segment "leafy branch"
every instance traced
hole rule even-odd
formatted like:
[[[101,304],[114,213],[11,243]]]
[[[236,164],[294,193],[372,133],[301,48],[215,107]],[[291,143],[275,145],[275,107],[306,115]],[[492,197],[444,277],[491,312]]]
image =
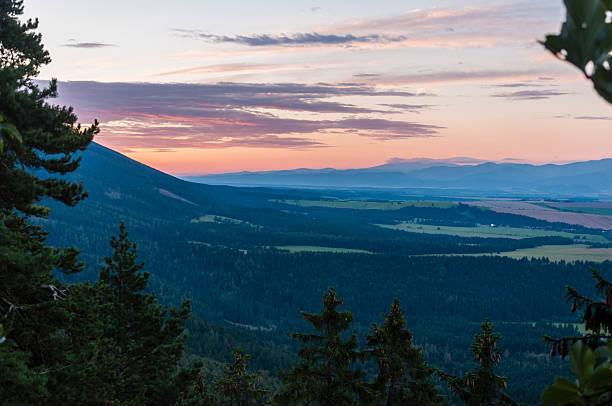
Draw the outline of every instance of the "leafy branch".
[[[598,94],[610,103],[612,102],[612,0],[564,0],[567,11],[566,20],[562,26],[561,31],[558,35],[547,35],[545,41],[540,42],[550,51],[559,58],[571,63],[581,70],[587,78],[591,80]]]

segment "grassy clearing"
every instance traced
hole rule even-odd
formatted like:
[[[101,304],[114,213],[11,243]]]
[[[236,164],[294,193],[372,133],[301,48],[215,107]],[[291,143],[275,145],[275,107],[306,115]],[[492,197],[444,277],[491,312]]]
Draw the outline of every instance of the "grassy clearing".
[[[305,207],[322,207],[342,209],[373,210],[398,210],[407,207],[423,207],[446,208],[456,207],[457,203],[442,201],[354,201],[332,200],[270,200],[275,202]]]
[[[216,215],[212,215],[208,214],[210,215],[205,215],[198,218],[191,219],[189,223],[222,223],[241,224],[250,225],[248,226],[259,228],[260,226],[241,220],[223,216]]]
[[[322,252],[345,253],[352,253],[371,254],[371,252],[366,250],[343,248],[330,247],[316,246],[275,246],[275,248],[288,251],[292,253],[301,252]]]
[[[478,256],[492,255],[499,256],[506,256],[511,258],[520,259],[524,257],[531,258],[540,258],[545,257],[553,261],[559,261],[563,260],[567,262],[584,261],[597,262],[612,261],[612,248],[590,248],[586,245],[582,244],[575,244],[571,245],[548,245],[532,248],[523,249],[509,252],[502,252],[494,254],[490,253],[468,254],[450,254],[453,255]]]
[[[379,224],[378,226],[386,228],[396,229],[409,232],[433,234],[444,234],[465,237],[506,238],[520,239],[525,238],[549,236],[558,236],[573,239],[577,239],[587,242],[599,242],[603,243],[608,242],[606,238],[600,235],[578,234],[564,232],[526,228],[504,227],[497,226],[493,227],[484,225],[473,227],[435,226],[404,222],[394,225],[389,225]]]

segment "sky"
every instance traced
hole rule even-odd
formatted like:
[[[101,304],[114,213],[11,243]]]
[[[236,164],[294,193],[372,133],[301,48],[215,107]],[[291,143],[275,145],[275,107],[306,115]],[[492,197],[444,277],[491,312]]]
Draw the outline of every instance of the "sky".
[[[39,17],[43,42],[54,60],[41,70],[40,79],[58,78],[60,95],[53,103],[71,105],[84,125],[98,118],[102,129],[95,141],[155,168],[177,175],[300,168],[354,168],[378,165],[394,158],[444,158],[462,156],[491,160],[520,159],[538,163],[598,159],[612,157],[612,108],[597,96],[581,71],[554,58],[537,41],[558,32],[565,15],[562,0],[514,1],[413,0],[409,1],[269,1],[133,0],[127,1],[25,0],[25,17]]]

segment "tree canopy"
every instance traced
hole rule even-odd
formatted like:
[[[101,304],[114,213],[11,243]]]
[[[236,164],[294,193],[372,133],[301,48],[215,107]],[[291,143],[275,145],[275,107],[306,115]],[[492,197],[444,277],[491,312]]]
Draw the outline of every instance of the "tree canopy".
[[[12,393],[2,392],[2,399],[12,399],[16,396],[46,397],[55,385],[60,374],[78,358],[74,348],[68,349],[71,338],[67,333],[73,315],[67,307],[56,303],[67,296],[67,287],[53,276],[53,272],[73,273],[82,270],[82,264],[77,260],[78,251],[74,248],[55,248],[46,244],[47,233],[30,219],[49,215],[49,209],[40,204],[43,198],[51,198],[72,207],[86,196],[83,185],[65,180],[61,176],[77,169],[80,161],[75,153],[84,150],[98,131],[97,123],[82,129],[72,108],[52,105],[47,101],[57,95],[56,81],[52,80],[47,87],[41,88],[34,80],[42,66],[50,62],[49,54],[43,47],[40,34],[36,33],[38,20],[20,21],[24,2],[16,0],[0,0],[0,310],[6,337],[2,350],[4,359],[11,359],[11,365],[2,362],[0,376],[7,376],[11,385],[1,385],[3,391],[16,391]]]

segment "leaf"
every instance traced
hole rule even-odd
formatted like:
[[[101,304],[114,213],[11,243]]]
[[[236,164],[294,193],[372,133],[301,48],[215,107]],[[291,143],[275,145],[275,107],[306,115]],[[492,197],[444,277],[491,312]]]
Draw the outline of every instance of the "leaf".
[[[599,367],[595,372],[591,378],[589,384],[594,392],[599,392],[604,389],[608,389],[608,391],[612,391],[612,365],[608,364]]]
[[[567,12],[566,21],[563,25],[561,31],[558,35],[548,35],[542,44],[555,55],[563,58],[577,67],[592,81],[596,90],[603,98],[612,104],[612,55],[608,52],[612,51],[612,24],[606,23],[606,12],[612,9],[612,0],[565,0]]]
[[[582,387],[590,378],[593,374],[595,363],[595,358],[593,353],[590,348],[581,341],[578,341],[570,347],[571,369]]]
[[[550,404],[562,402],[561,404],[565,404],[567,402],[574,402],[577,404],[581,403],[578,387],[573,383],[565,378],[557,377],[554,384],[544,390],[542,394],[542,403],[546,404]]]
[[[605,346],[600,346],[595,349],[594,354],[596,360],[596,364],[598,365],[610,359],[612,359],[612,346],[608,345],[607,346],[603,345]]]

